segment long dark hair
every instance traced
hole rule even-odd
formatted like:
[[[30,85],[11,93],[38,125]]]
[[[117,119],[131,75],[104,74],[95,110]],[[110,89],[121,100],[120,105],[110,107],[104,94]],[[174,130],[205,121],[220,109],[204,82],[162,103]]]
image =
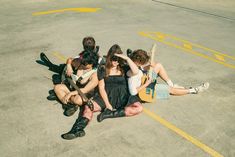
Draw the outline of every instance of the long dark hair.
[[[109,49],[106,59],[106,77],[108,77],[110,73],[110,70],[112,66],[112,59],[115,55],[113,54],[123,54],[123,53],[119,45],[115,44]],[[119,71],[120,69],[122,76],[124,73],[123,67],[125,63],[123,59],[119,58],[118,59],[119,64],[117,68]]]
[[[81,64],[85,65],[88,64],[92,64],[93,69],[94,68],[97,68],[98,64],[98,60],[99,58],[98,54],[91,51],[83,51],[83,53],[80,57],[81,61]]]

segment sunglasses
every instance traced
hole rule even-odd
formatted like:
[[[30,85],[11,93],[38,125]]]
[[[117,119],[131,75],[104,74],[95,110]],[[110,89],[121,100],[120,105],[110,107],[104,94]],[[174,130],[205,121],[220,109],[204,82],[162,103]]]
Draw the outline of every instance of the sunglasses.
[[[109,59],[112,61],[120,61],[120,58],[116,56],[113,56]]]

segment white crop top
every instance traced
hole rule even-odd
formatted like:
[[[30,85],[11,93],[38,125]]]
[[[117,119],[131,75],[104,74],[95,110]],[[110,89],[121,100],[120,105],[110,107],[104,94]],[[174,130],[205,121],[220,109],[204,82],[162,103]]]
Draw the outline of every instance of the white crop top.
[[[131,72],[130,69],[127,73],[128,79],[128,85],[129,91],[131,95],[137,95],[138,93],[137,88],[141,86],[141,79],[143,75],[143,73],[140,69],[137,75],[131,76]]]

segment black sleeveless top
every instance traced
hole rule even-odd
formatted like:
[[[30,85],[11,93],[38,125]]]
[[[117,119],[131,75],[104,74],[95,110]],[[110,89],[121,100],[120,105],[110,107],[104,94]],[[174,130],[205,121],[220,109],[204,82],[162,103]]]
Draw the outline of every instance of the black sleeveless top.
[[[104,79],[105,85],[105,90],[106,92],[110,103],[114,109],[118,109],[123,108],[126,106],[140,101],[138,97],[130,95],[128,88],[127,76],[125,75],[115,75],[106,77],[105,72],[105,68],[104,66],[100,66],[98,69],[97,73],[99,81],[103,79]],[[100,94],[96,94],[93,99],[103,110],[106,107],[104,102]],[[124,67],[124,70],[125,74],[128,70],[129,68],[128,67]]]

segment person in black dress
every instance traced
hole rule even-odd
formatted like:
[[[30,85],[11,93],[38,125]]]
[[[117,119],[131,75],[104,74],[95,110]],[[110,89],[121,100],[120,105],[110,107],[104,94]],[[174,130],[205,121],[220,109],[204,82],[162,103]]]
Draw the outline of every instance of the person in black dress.
[[[94,96],[93,100],[94,110],[92,111],[88,106],[84,106],[85,108],[83,112],[83,115],[78,117],[72,128],[68,133],[62,134],[62,138],[69,140],[78,137],[84,136],[85,134],[84,128],[86,127],[88,123],[92,118],[94,112],[102,111],[97,117],[98,123],[107,118],[112,118],[129,116],[133,116],[142,112],[143,108],[138,97],[136,96],[131,96],[128,90],[128,86],[126,72],[130,69],[133,74],[134,75],[138,74],[138,68],[134,62],[128,57],[124,55],[119,45],[115,44],[110,48],[106,58],[106,62],[105,66],[100,66],[97,72],[99,83],[98,81],[99,92]]]

